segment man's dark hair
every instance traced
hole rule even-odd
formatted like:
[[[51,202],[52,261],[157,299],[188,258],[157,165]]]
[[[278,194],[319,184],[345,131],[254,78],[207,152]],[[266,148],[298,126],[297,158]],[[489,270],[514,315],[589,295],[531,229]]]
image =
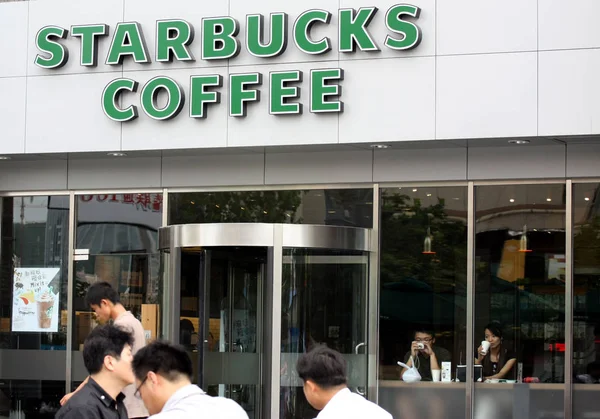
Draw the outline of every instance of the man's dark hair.
[[[426,327],[419,327],[415,329],[414,332],[413,336],[416,336],[417,333],[427,334],[431,336],[433,338],[435,338],[435,333],[433,330]]]
[[[86,368],[90,374],[95,374],[101,371],[104,363],[104,358],[109,355],[119,359],[125,345],[133,346],[133,336],[125,330],[113,325],[103,325],[93,329],[84,342],[83,355],[84,363]]]
[[[346,361],[339,352],[323,346],[319,346],[309,352],[302,355],[298,360],[296,368],[299,375],[303,381],[311,380],[322,388],[326,389],[342,385],[347,383],[346,371],[347,371]]]
[[[134,374],[140,381],[144,379],[150,371],[160,375],[171,382],[176,381],[183,375],[191,380],[193,375],[193,368],[191,359],[183,347],[163,341],[154,341],[138,351],[134,357],[133,364]]]
[[[102,300],[105,299],[115,304],[119,303],[120,299],[119,295],[115,289],[107,282],[98,282],[91,285],[88,289],[86,295],[86,303],[88,306],[95,305],[100,305]]]

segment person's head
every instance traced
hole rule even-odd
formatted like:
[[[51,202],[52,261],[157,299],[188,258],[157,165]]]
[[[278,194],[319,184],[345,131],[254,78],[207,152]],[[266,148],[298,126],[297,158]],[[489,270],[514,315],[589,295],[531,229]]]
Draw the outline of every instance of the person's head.
[[[100,323],[106,323],[111,318],[111,314],[114,306],[120,303],[119,295],[108,282],[98,282],[93,284],[88,288],[86,296],[86,302],[95,313],[97,318]]]
[[[432,330],[425,328],[419,328],[415,330],[414,335],[414,341],[423,343],[427,343],[431,345],[432,347],[435,342],[435,334]]]
[[[140,397],[151,415],[159,413],[163,408],[168,399],[180,388],[191,383],[193,372],[192,362],[184,348],[162,341],[154,341],[137,352],[133,361],[133,368],[135,376],[136,388],[135,396]]]
[[[124,387],[134,382],[134,377],[132,367],[132,362],[133,358],[131,350],[133,343],[133,336],[125,330],[113,325],[103,325],[93,329],[84,342],[83,353],[84,364],[88,372],[92,376],[102,376],[111,381],[119,384]]]
[[[503,334],[499,324],[495,323],[489,323],[485,328],[485,340],[489,342],[491,348],[496,348],[502,344]]]
[[[300,356],[296,367],[298,374],[304,383],[304,393],[309,404],[317,410],[322,410],[332,397],[332,392],[346,386],[347,382],[347,367],[346,362],[340,353],[324,346],[319,346]]]

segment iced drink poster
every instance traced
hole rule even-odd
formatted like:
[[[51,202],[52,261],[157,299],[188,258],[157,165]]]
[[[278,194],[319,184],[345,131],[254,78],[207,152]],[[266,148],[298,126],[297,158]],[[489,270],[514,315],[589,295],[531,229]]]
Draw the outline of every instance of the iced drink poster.
[[[57,332],[59,316],[59,288],[60,282],[58,276],[60,268],[14,268],[12,326],[12,332]]]

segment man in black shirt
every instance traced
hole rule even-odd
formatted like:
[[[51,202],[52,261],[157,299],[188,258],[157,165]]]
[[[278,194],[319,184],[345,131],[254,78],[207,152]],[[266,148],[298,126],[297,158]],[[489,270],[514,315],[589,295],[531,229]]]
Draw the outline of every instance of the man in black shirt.
[[[411,344],[411,350],[407,352],[404,358],[404,363],[411,367],[414,360],[416,360],[418,372],[421,376],[421,381],[432,381],[432,370],[440,370],[442,362],[447,362],[451,361],[451,353],[442,347],[435,346],[435,335],[433,331],[426,329],[416,329],[414,336],[414,340]],[[405,374],[406,370],[404,367],[401,372],[401,377]]]
[[[133,383],[135,379],[132,368],[132,357],[131,349],[133,342],[133,336],[126,331],[113,325],[95,327],[85,341],[83,351],[84,364],[90,375],[89,381],[57,412],[56,419],[128,419],[127,412],[123,400],[125,396],[121,392],[125,386]]]

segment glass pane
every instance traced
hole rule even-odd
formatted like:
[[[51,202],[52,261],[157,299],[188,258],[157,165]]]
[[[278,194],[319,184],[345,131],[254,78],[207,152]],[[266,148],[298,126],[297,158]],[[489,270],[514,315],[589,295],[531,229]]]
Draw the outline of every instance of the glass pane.
[[[600,376],[600,226],[600,184],[576,184],[573,189],[574,254],[573,272],[574,282],[573,369],[574,392],[573,397],[573,417],[600,417],[600,405],[598,404]]]
[[[160,278],[160,256],[158,250],[158,229],[162,224],[162,194],[141,193],[137,194],[118,194],[84,195],[77,196],[76,235],[76,249],[88,249],[89,255],[88,259],[75,262],[74,290],[73,371],[74,387],[87,376],[81,353],[85,338],[96,324],[95,315],[85,303],[85,295],[89,286],[98,281],[107,281],[119,292],[121,303],[141,321],[145,330],[149,330],[152,338],[158,337],[160,326],[158,322],[160,310],[158,297]]]
[[[476,283],[475,308],[475,351],[477,358],[476,378],[482,375],[484,383],[476,383],[475,402],[475,415],[489,416],[490,412],[504,418],[563,417],[563,385],[565,354],[564,312],[565,302],[565,185],[526,185],[482,186],[476,188],[476,219],[475,262]]]
[[[314,346],[323,344],[342,353],[348,361],[349,386],[354,392],[364,393],[366,386],[366,366],[367,362],[364,345],[366,341],[366,290],[368,278],[368,254],[360,252],[298,249],[289,249],[283,248],[282,301],[281,374],[280,419],[312,419],[319,413],[309,405],[304,396],[302,380],[298,377],[295,367],[299,355],[308,351]]]
[[[438,384],[430,381],[439,374],[441,380],[450,382],[455,379],[456,366],[465,364],[465,353],[467,238],[467,187],[404,187],[382,189],[380,291],[380,364],[379,401],[381,406],[397,417],[446,417],[444,412],[452,412],[458,417],[465,416],[466,409],[464,384],[457,383]],[[410,355],[416,355],[421,381],[417,383],[402,382],[404,370],[396,362],[408,363]],[[431,347],[411,352],[411,347],[417,339]]]
[[[265,248],[210,248],[201,250],[182,249],[181,270],[181,284],[180,343],[186,347],[193,360],[195,369],[194,382],[198,383],[200,361],[203,367],[203,387],[209,395],[225,397],[233,399],[245,409],[251,419],[258,418],[260,409],[259,402],[260,379],[259,358],[261,341],[260,328],[262,299],[260,301],[266,267],[267,252]],[[205,305],[205,312],[208,319],[203,325],[206,329],[203,351],[204,359],[200,359],[198,336],[201,321],[206,317],[199,312],[202,301]],[[201,275],[205,275],[204,264],[208,267],[206,290],[201,290]]]
[[[18,417],[33,418],[52,417],[59,407],[59,402],[65,390],[66,363],[65,358],[67,323],[67,289],[69,196],[1,197],[0,291],[0,417]]]
[[[309,190],[267,191],[180,193],[169,194],[169,225],[191,223],[224,223],[247,222],[285,223],[325,225],[343,225],[368,228],[372,228],[372,211],[373,189],[342,189],[340,190]]]

